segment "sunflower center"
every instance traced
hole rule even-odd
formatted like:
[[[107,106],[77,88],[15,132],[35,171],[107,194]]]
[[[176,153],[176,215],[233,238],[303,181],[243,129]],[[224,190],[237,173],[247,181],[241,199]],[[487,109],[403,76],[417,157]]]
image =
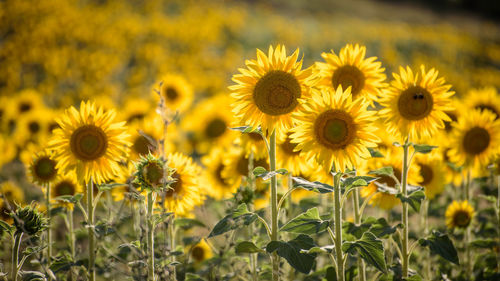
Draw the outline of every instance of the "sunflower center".
[[[20,113],[26,112],[30,110],[31,110],[32,106],[30,103],[26,102],[23,102],[19,104],[18,108]]]
[[[161,182],[164,177],[164,170],[160,165],[155,162],[148,162],[143,168],[143,176],[146,182],[151,186],[155,187],[161,184]]]
[[[494,113],[495,115],[495,119],[498,119],[500,115],[500,114],[496,109],[496,108],[490,105],[486,104],[480,104],[476,106],[475,105],[475,109],[480,109],[481,111],[486,110],[488,110]]]
[[[460,227],[465,227],[469,225],[471,218],[468,212],[467,212],[463,210],[459,210],[458,212],[457,210],[453,217],[454,224]]]
[[[205,257],[205,251],[202,247],[198,246],[195,246],[192,250],[192,257],[198,262],[203,261]]]
[[[238,160],[236,166],[238,172],[240,176],[248,176],[249,171],[248,168],[249,162],[248,158],[244,157],[244,155],[242,155]],[[269,169],[269,167],[266,160],[264,159],[260,159],[258,160],[254,160],[254,167],[264,167],[265,169]]]
[[[33,171],[36,177],[43,180],[44,181],[49,181],[55,177],[57,173],[56,164],[56,162],[48,157],[41,157],[33,163]]]
[[[420,183],[421,185],[425,187],[428,184],[432,182],[434,175],[433,171],[431,167],[425,164],[419,164],[420,168],[420,175],[421,175],[423,179]]]
[[[94,125],[84,125],[73,132],[71,136],[70,143],[71,150],[75,157],[83,161],[91,161],[95,160],[99,158],[105,154],[107,149],[108,143],[107,137],[104,131],[100,128]]]
[[[288,135],[283,143],[280,144],[280,147],[286,154],[291,155],[299,155],[300,153],[300,151],[294,151],[294,150],[297,145],[297,144],[292,143],[291,144],[290,139],[291,141],[289,133]]]
[[[399,98],[398,102],[398,106],[399,112],[404,119],[411,120],[419,120],[424,118],[429,115],[433,108],[433,99],[431,94],[425,89],[419,86],[412,86],[402,92]]]
[[[70,195],[74,195],[76,190],[74,185],[72,182],[68,181],[64,180],[66,181],[61,181],[61,182],[54,186],[55,195],[58,196]]]
[[[150,151],[151,144],[149,140],[146,137],[142,135],[138,135],[134,141],[132,147],[134,151],[140,155],[147,155]]]
[[[226,122],[223,120],[219,118],[215,118],[209,122],[205,128],[205,135],[210,138],[215,138],[219,137],[225,133],[226,129]]]
[[[34,121],[33,121],[29,123],[28,126],[29,131],[33,134],[35,134],[40,131],[40,126],[38,122]]]
[[[267,73],[258,81],[254,89],[253,96],[254,101],[259,110],[268,115],[276,116],[290,113],[295,109],[298,104],[298,100],[301,96],[301,88],[299,82],[292,74],[279,70],[275,70]]]
[[[346,65],[339,68],[333,73],[332,80],[332,85],[335,90],[338,86],[342,86],[342,89],[345,90],[351,85],[351,93],[354,98],[360,93],[363,88],[365,84],[365,76],[356,66]]]
[[[182,179],[179,173],[175,172],[174,172],[171,177],[174,179],[174,182],[170,184],[170,188],[166,190],[165,195],[167,197],[173,197],[177,194],[178,194],[182,191],[183,185]]]
[[[464,149],[467,153],[472,155],[476,155],[481,153],[487,149],[490,143],[490,136],[487,130],[483,128],[479,127],[474,127],[467,131],[463,139],[463,143]]]
[[[164,91],[164,97],[168,100],[174,101],[175,100],[179,97],[179,95],[176,89],[172,87],[167,87]]]
[[[353,142],[356,131],[356,127],[351,116],[343,110],[329,110],[320,114],[317,118],[314,125],[315,136],[319,143],[333,150],[344,149],[348,145]]]
[[[128,123],[132,122],[136,120],[140,120],[144,119],[145,115],[142,113],[134,113],[136,114],[132,114],[127,120],[127,124]]]

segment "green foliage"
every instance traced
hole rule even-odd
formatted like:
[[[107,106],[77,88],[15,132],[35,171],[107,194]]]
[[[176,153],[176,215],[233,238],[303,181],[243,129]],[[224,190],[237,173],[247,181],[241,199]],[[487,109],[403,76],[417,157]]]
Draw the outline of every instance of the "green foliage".
[[[237,243],[235,249],[236,254],[253,253],[265,252],[263,250],[250,241],[243,241]]]
[[[419,153],[426,154],[430,153],[433,149],[438,148],[438,146],[433,146],[425,144],[413,144],[414,150],[415,148],[415,153]]]
[[[272,177],[279,174],[284,175],[288,173],[289,172],[285,169],[279,169],[275,171],[268,171],[263,167],[259,167],[261,166],[257,167],[253,170],[253,174],[257,177],[259,177],[263,179],[264,180],[268,180]]]
[[[221,220],[216,224],[208,236],[208,238],[223,234],[231,230],[237,229],[245,225],[249,225],[257,219],[257,215],[254,213],[248,211],[246,204],[240,204],[234,211],[227,215]]]
[[[450,239],[447,234],[443,234],[437,231],[433,231],[431,235],[426,238],[422,238],[418,240],[421,246],[428,247],[432,254],[436,254],[449,261],[459,266],[459,259],[457,251],[453,243]]]
[[[384,254],[384,248],[381,240],[378,239],[373,233],[369,232],[365,232],[359,240],[353,241],[348,241],[344,242],[342,246],[342,250],[347,253],[354,254],[356,251],[367,263],[372,265],[380,271],[386,272],[386,264]]]
[[[329,226],[329,222],[325,221],[320,218],[318,208],[312,208],[299,215],[291,220],[283,226],[281,227],[280,231],[302,234],[315,234],[323,232]]]
[[[307,275],[311,270],[313,266],[316,254],[312,254],[302,251],[304,250],[308,250],[315,246],[314,242],[312,238],[304,234],[300,234],[299,236],[292,240],[287,242],[281,241],[272,241],[266,245],[266,250],[268,253],[272,253],[276,250],[280,257],[285,258],[290,265],[297,270]]]
[[[414,211],[419,212],[420,210],[421,203],[425,198],[425,194],[422,190],[418,190],[413,192],[412,192],[406,197],[404,196],[400,193],[396,195],[401,201],[402,202],[406,202],[411,206]]]
[[[318,193],[330,193],[334,191],[333,186],[316,181],[315,182],[311,182],[304,179],[300,177],[292,177],[293,183],[293,187],[297,187],[311,191]]]

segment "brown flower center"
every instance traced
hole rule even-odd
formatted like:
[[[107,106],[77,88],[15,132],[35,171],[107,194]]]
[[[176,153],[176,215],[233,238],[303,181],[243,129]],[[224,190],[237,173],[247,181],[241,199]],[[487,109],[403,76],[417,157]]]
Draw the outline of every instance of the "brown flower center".
[[[54,186],[54,192],[56,196],[71,195],[75,195],[76,189],[76,188],[72,182],[68,180],[63,180]]]
[[[334,71],[332,78],[332,85],[334,89],[337,89],[340,85],[344,91],[351,85],[351,93],[354,98],[361,92],[365,84],[365,77],[363,73],[356,67],[351,65],[346,65],[341,67],[340,67]]]
[[[146,182],[151,186],[156,187],[160,185],[164,177],[164,169],[158,163],[154,162],[148,162],[143,168],[143,176]]]
[[[215,118],[209,122],[205,128],[205,135],[209,138],[215,138],[219,137],[225,133],[227,126],[225,121],[219,118]]]
[[[402,92],[399,98],[398,102],[398,106],[399,112],[403,118],[414,121],[423,119],[429,115],[433,108],[433,98],[431,94],[425,89],[419,86],[412,86]]]
[[[205,258],[205,250],[200,246],[195,246],[194,248],[193,246],[192,252],[191,254],[195,261],[200,262],[204,260]]]
[[[174,172],[172,176],[171,176],[174,180],[174,182],[170,184],[170,188],[166,190],[165,195],[165,197],[173,197],[180,193],[182,190],[183,186],[183,182],[181,176],[178,172]]]
[[[456,225],[460,227],[467,227],[469,224],[471,220],[471,216],[470,215],[467,211],[463,210],[459,210],[454,213],[453,218],[454,225]]]
[[[320,114],[317,118],[314,125],[314,130],[317,141],[324,146],[333,150],[342,149],[353,142],[356,134],[356,127],[352,117],[344,111],[340,110],[329,110]]]
[[[44,156],[34,161],[32,170],[36,178],[41,180],[47,182],[55,178],[56,174],[57,176],[56,162],[48,157],[49,156]]]
[[[175,101],[179,96],[178,92],[175,88],[171,87],[166,87],[163,94],[165,99],[172,101]]]
[[[94,125],[85,125],[75,130],[71,136],[70,143],[71,150],[75,157],[83,161],[91,161],[95,160],[99,158],[105,154],[107,149],[108,143],[107,137],[104,131],[100,128]]]
[[[434,175],[434,173],[432,169],[429,165],[419,163],[420,171],[420,175],[421,175],[423,179],[419,184],[425,187],[425,186],[432,182]]]
[[[301,96],[301,87],[295,76],[289,73],[279,70],[273,70],[264,75],[257,83],[253,92],[253,99],[259,110],[268,115],[276,116],[290,113],[298,106],[298,100]]]
[[[490,143],[490,137],[489,133],[486,129],[479,127],[474,127],[466,132],[462,142],[465,152],[472,155],[476,155],[481,153],[487,149]]]
[[[140,134],[139,134],[134,141],[132,147],[134,151],[138,154],[143,156],[148,154],[150,151],[154,150],[153,147],[153,143],[152,145],[149,139],[148,141],[148,138]]]
[[[21,102],[18,107],[20,113],[23,113],[28,111],[32,109],[32,104],[31,104],[28,102]]]
[[[280,144],[280,149],[281,147],[282,151],[289,155],[299,155],[300,153],[300,151],[294,151],[294,150],[297,145],[298,144],[292,143],[290,141],[290,134],[288,134],[284,142]]]
[[[35,134],[39,132],[40,130],[40,124],[36,121],[32,121],[28,123],[28,128],[30,132],[30,133]]]

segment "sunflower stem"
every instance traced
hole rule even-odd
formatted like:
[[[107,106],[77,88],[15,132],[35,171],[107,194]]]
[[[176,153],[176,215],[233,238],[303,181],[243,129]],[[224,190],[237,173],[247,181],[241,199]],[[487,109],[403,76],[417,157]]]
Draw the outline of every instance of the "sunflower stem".
[[[88,222],[87,220],[88,233],[89,263],[88,262],[89,280],[91,281],[95,281],[95,245],[94,222],[94,213],[93,190],[93,179],[91,178],[87,184],[87,204]]]
[[[422,224],[424,227],[424,236],[428,236],[429,232],[428,225],[428,217],[429,201],[427,198],[423,200],[422,205]],[[431,259],[430,252],[427,252],[425,258],[425,265],[424,265],[426,273],[428,280],[431,280],[431,274],[432,276],[431,267]]]
[[[51,187],[50,183],[47,183],[46,190],[46,196],[47,216],[47,221],[48,225],[47,230],[47,265],[50,267],[52,251],[51,226],[51,206],[50,199]],[[49,280],[52,280],[52,278],[49,274]]]
[[[72,261],[75,261],[75,237],[73,221],[73,210],[72,208],[68,208],[67,213],[68,211],[68,222],[69,238],[69,242],[70,250]],[[72,267],[70,271],[71,275],[71,280],[75,280],[75,275],[74,270]]]
[[[355,188],[353,192],[354,192],[353,198],[354,212],[355,221],[356,225],[360,225],[361,223],[361,214],[359,210],[359,189]],[[361,257],[358,257],[358,261],[359,279],[361,281],[365,281],[366,279],[365,264]]]
[[[170,241],[171,253],[175,251],[176,244],[175,241],[175,232],[174,220],[174,216],[171,216],[171,221],[168,226],[168,229]],[[173,266],[172,271],[172,280],[177,280],[176,275],[176,268],[177,267]],[[176,258],[173,254],[172,256],[172,262],[176,262]]]
[[[471,276],[472,270],[472,266],[471,253],[469,244],[470,244],[471,233],[470,224],[466,227],[465,234],[465,238],[464,236],[465,241],[466,261],[466,270],[467,276]],[[471,173],[469,168],[467,172],[465,188],[465,199],[470,205],[470,199],[471,177]]]
[[[341,192],[340,181],[342,174],[340,173],[336,173],[333,175],[334,193],[334,215],[335,237],[335,246],[337,270],[337,281],[344,281],[344,259],[342,251],[342,218],[341,199],[342,195]]]
[[[13,247],[12,254],[12,280],[17,281],[19,266],[18,268],[19,251],[22,238],[23,234],[22,232],[15,234]]]
[[[154,230],[153,213],[154,195],[152,190],[148,191],[147,204],[147,211],[148,233],[148,252],[149,257],[148,262],[148,280],[153,281],[155,280],[154,275]]]
[[[409,259],[408,244],[409,240],[408,239],[408,232],[409,228],[408,223],[408,202],[402,202],[402,221],[403,225],[402,246],[402,278],[408,278]],[[404,152],[403,154],[403,158],[402,181],[401,185],[402,189],[402,194],[406,199],[407,195],[407,178],[409,167],[408,159],[409,149],[409,136],[404,143],[403,148]]]
[[[277,179],[275,174],[271,179],[271,241],[278,241],[278,215],[277,184]],[[270,147],[269,151],[270,165],[270,171],[273,172],[276,170],[276,132],[274,129],[270,137]],[[276,251],[272,255],[272,280],[277,281],[280,279],[279,274],[279,257]]]
[[[500,250],[500,175],[499,175],[496,177],[497,181],[497,193],[498,191],[497,200],[497,210],[496,208],[497,214],[497,222],[498,232],[499,242],[498,240],[499,245],[498,246]],[[500,268],[500,251],[497,251],[497,268]]]

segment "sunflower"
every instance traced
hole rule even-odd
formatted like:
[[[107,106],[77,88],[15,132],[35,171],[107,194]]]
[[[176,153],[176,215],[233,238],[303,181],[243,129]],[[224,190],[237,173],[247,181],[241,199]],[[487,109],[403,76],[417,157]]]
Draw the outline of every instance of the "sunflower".
[[[185,78],[178,75],[170,74],[165,76],[161,79],[159,93],[164,102],[166,107],[170,110],[174,111],[178,111],[182,113],[190,107],[193,100],[193,91],[191,85],[187,82]],[[155,93],[156,98],[159,95]]]
[[[55,205],[63,207],[68,209],[73,210],[73,204],[71,203],[65,202],[61,200],[57,200],[57,197],[68,195],[73,196],[80,193],[84,192],[82,185],[78,184],[76,176],[74,172],[70,172],[62,175],[59,175],[54,183],[51,188],[51,197],[55,201]]]
[[[209,98],[197,104],[183,119],[181,123],[181,127],[192,134],[196,145],[196,151],[199,153],[204,154],[208,152],[211,146],[219,145],[224,146],[228,145],[237,137],[238,133],[234,131],[230,130],[230,124],[233,123],[233,116],[231,112],[230,104],[231,100],[229,96],[224,94],[220,94]]]
[[[372,125],[375,118],[373,111],[367,111],[368,102],[363,99],[352,100],[349,88],[344,90],[340,87],[334,92],[325,88],[320,91],[313,91],[312,99],[294,116],[299,124],[292,129],[291,143],[298,144],[294,150],[300,150],[310,158],[314,157],[318,163],[327,171],[331,170],[332,166],[338,171],[343,171],[347,168],[351,169],[360,165],[360,158],[370,158],[368,147],[375,147],[379,140],[374,133],[377,128]]]
[[[7,163],[8,163],[14,159],[16,155],[16,147],[9,142],[6,138],[1,135],[0,136],[0,151],[2,151],[2,155],[0,158],[0,167]]]
[[[60,118],[57,121],[61,128],[55,130],[53,138],[50,143],[51,147],[55,152],[55,158],[58,163],[58,168],[64,171],[75,170],[79,181],[83,180],[87,182],[91,180],[98,184],[103,183],[114,175],[120,172],[118,161],[126,158],[130,144],[127,139],[129,136],[124,122],[114,123],[115,112],[112,110],[104,112],[101,108],[97,108],[94,103],[82,101],[79,112],[73,106]]]
[[[236,189],[242,185],[243,181],[243,177],[247,177],[249,174],[249,157],[245,151],[240,148],[231,147],[224,159],[223,158],[224,167],[221,173],[223,179],[230,185],[232,189]],[[253,167],[263,167],[268,170],[269,166],[267,158],[262,158],[260,159],[254,158]]]
[[[148,155],[142,156],[140,160],[136,163],[136,170],[134,174],[134,183],[139,184],[141,188],[153,191],[157,191],[161,190],[166,183],[168,179],[169,175],[168,167],[165,166],[165,161],[149,153]]]
[[[189,253],[190,257],[194,260],[195,263],[199,263],[212,257],[213,255],[212,250],[205,241],[203,238],[201,241],[189,248]]]
[[[132,124],[136,121],[140,121],[144,119],[150,112],[154,111],[154,107],[152,103],[148,100],[141,98],[131,97],[125,98],[125,100],[119,114],[119,120],[125,120],[128,124]]]
[[[322,57],[327,63],[317,62],[315,66],[319,70],[321,79],[317,85],[328,87],[335,91],[340,85],[344,90],[351,86],[351,94],[354,99],[361,97],[368,99],[371,105],[381,93],[381,89],[387,86],[385,82],[386,76],[384,73],[385,69],[381,67],[381,62],[377,61],[376,57],[365,58],[366,50],[365,46],[347,44],[346,46],[341,49],[339,55],[336,55],[333,50],[329,53],[322,53]]]
[[[218,200],[223,199],[227,199],[231,197],[237,190],[237,186],[229,184],[227,180],[222,177],[222,171],[224,170],[224,166],[223,159],[226,159],[227,151],[222,147],[213,147],[211,151],[205,156],[201,160],[203,164],[206,168],[204,174],[208,183],[210,187],[207,190],[207,194]]]
[[[33,182],[39,186],[46,187],[49,183],[53,182],[58,174],[57,162],[53,154],[48,149],[44,149],[38,152],[35,152],[29,165],[29,171]]]
[[[405,69],[400,66],[400,74],[393,73],[394,80],[391,82],[391,86],[386,90],[384,95],[380,100],[380,104],[385,107],[379,113],[382,118],[385,118],[388,129],[391,133],[405,138],[409,135],[411,139],[419,139],[422,137],[430,137],[440,128],[444,127],[443,121],[451,121],[445,112],[453,110],[450,97],[455,93],[450,91],[451,85],[445,85],[444,77],[438,78],[438,72],[434,69],[427,71],[423,65],[420,68],[420,72],[414,75],[413,71],[408,67]]]
[[[415,164],[419,166],[420,170],[420,175],[422,179],[417,185],[424,187],[424,191],[427,198],[431,200],[435,198],[435,196],[443,192],[446,182],[446,165],[440,158],[438,152],[433,152],[429,154],[419,154],[415,159]]]
[[[401,202],[395,195],[398,192],[401,181],[401,169],[403,160],[401,154],[393,148],[381,151],[384,156],[383,158],[372,158],[367,161],[364,173],[378,178],[375,182],[371,182],[368,186],[362,188],[360,191],[362,197],[367,198],[376,192],[376,194],[371,197],[369,204],[385,210],[389,210],[393,208]],[[420,175],[420,167],[414,164],[408,172],[408,183],[412,185],[417,185],[418,183],[423,181],[423,179]],[[379,169],[385,167],[392,167],[395,178],[399,181],[397,181],[392,177],[384,175],[375,175],[367,174],[371,171]],[[378,191],[377,183],[392,188],[394,192],[389,191],[385,192]]]
[[[448,207],[445,212],[446,222],[447,227],[451,229],[454,228],[466,228],[471,222],[475,214],[473,207],[469,204],[467,200],[463,201],[454,201]]]
[[[450,149],[447,154],[451,162],[459,166],[478,168],[486,166],[496,156],[499,151],[500,145],[500,119],[495,119],[494,113],[490,111],[476,109],[460,117],[457,123],[455,123],[450,140]]]
[[[277,160],[277,167],[287,169],[293,175],[303,174],[310,170],[312,165],[310,159],[304,157],[300,157],[300,150],[296,150],[297,144],[291,142],[291,132],[286,132],[288,133],[282,134],[278,137],[276,150]]]
[[[141,119],[137,119],[129,125],[129,134],[131,135],[130,139],[132,143],[130,157],[131,160],[138,160],[142,156],[146,156],[149,152],[154,153],[159,152],[158,145],[159,147],[159,142],[163,137],[163,123],[160,116],[155,113],[146,116]]]
[[[249,125],[255,128],[261,126],[263,132],[271,134],[276,127],[278,132],[283,132],[292,127],[293,123],[291,114],[299,109],[301,104],[309,96],[308,89],[316,82],[311,68],[302,70],[302,59],[297,61],[299,54],[298,48],[291,56],[287,56],[285,47],[279,45],[275,48],[269,47],[268,57],[261,50],[257,50],[257,60],[246,60],[247,69],[239,68],[240,74],[235,74],[232,79],[237,84],[229,87],[232,92],[231,96],[236,100],[232,103],[233,111],[241,125]]]
[[[15,142],[19,144],[23,144],[26,142],[32,142],[36,143],[41,144],[46,142],[50,136],[50,131],[49,126],[53,123],[54,117],[52,111],[45,109],[36,109],[22,115],[18,120],[14,133],[14,138]]]
[[[24,203],[25,198],[24,191],[18,186],[12,182],[10,181],[5,181],[7,182],[3,182],[0,186],[0,194],[3,199],[7,201],[11,205],[16,203],[20,204]]]
[[[43,103],[41,94],[36,91],[32,89],[26,89],[16,94],[15,98],[9,100],[10,102],[8,106],[13,109],[13,112],[16,118],[23,115],[35,110],[45,108],[45,106]]]
[[[468,109],[478,109],[482,111],[487,110],[495,114],[495,119],[500,119],[500,95],[494,87],[486,87],[481,89],[471,89],[463,99],[463,105]]]
[[[13,222],[13,218],[9,215],[12,211],[12,206],[2,198],[0,196],[0,220],[7,222],[8,224],[12,224]],[[0,233],[1,235],[1,231]]]
[[[167,166],[175,171],[171,173],[171,177],[174,181],[170,184],[168,189],[158,193],[159,198],[165,198],[165,202],[160,202],[163,200],[158,200],[155,202],[161,206],[162,203],[166,210],[180,216],[188,216],[194,207],[203,204],[206,192],[199,179],[201,172],[201,167],[194,163],[191,158],[180,153],[175,153],[167,155]]]
[[[264,139],[259,133],[253,132],[248,133],[243,133],[239,135],[234,142],[235,145],[241,147],[246,153],[246,157],[249,157],[250,154],[253,153],[254,159],[260,159],[268,157],[268,153]]]

